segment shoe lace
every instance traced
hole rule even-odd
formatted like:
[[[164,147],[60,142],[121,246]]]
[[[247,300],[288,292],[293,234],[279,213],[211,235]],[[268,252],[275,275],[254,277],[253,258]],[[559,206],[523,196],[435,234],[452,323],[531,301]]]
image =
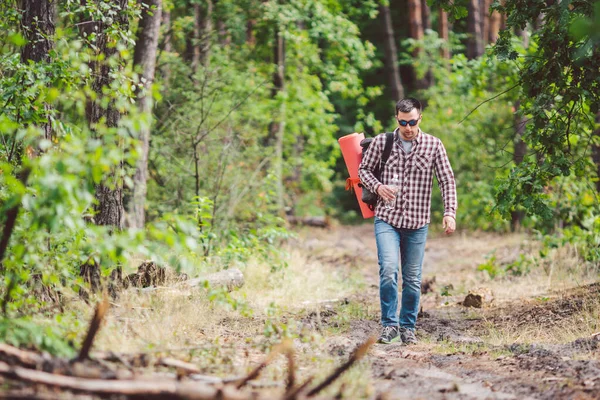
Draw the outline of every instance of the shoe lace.
[[[403,333],[406,338],[409,339],[416,339],[416,336],[413,330],[409,329],[404,329]]]
[[[390,336],[394,333],[395,327],[391,326],[385,326],[383,329],[382,336]]]

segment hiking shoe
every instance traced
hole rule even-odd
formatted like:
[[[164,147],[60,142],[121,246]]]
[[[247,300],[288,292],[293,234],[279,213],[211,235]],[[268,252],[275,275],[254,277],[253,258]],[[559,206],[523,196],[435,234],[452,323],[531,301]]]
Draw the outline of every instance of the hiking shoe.
[[[399,341],[400,339],[400,335],[399,328],[396,326],[384,326],[381,334],[378,340],[378,343],[388,344]]]
[[[417,338],[416,338],[414,329],[402,327],[400,327],[399,330],[399,334],[401,339],[404,344],[408,345],[417,344],[418,342]]]

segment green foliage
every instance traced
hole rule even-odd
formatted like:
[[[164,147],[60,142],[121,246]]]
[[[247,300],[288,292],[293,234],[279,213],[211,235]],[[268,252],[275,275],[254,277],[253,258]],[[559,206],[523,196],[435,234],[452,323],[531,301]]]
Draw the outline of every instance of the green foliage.
[[[3,317],[0,321],[0,342],[7,343],[16,347],[26,347],[50,353],[50,354],[67,358],[72,358],[76,353],[72,342],[66,340],[64,336],[64,331],[59,324],[51,326],[36,323],[28,318],[9,318]]]
[[[210,287],[209,283],[205,281],[204,285],[204,289],[206,290],[209,301],[214,304],[233,310],[238,311],[242,316],[246,317],[250,317],[253,315],[253,311],[246,301],[235,299],[230,293],[226,286],[219,286],[215,288]]]
[[[274,343],[280,342],[285,339],[292,339],[298,337],[295,321],[288,319],[284,321],[278,306],[274,303],[270,303],[266,310],[265,309],[266,316],[263,334],[267,339]]]
[[[496,256],[495,254],[491,254],[486,257],[487,261],[481,264],[477,267],[478,272],[479,271],[485,271],[490,278],[493,279],[497,276],[498,276],[500,272],[499,267],[496,262]]]
[[[535,56],[524,58],[513,50],[510,30],[503,31],[495,49],[498,58],[516,60],[521,71],[522,97],[522,114],[530,120],[523,138],[531,150],[526,161],[517,167],[499,188],[497,197],[499,209],[504,212],[521,204],[528,213],[550,220],[552,215],[544,189],[556,176],[585,175],[590,171],[590,159],[584,156],[589,149],[595,125],[590,113],[596,113],[600,102],[597,72],[600,67],[600,57],[594,31],[581,26],[582,21],[590,21],[595,18],[593,2],[557,2],[547,6],[544,2],[529,3],[523,8],[525,3],[519,0],[509,0],[502,5],[497,4],[493,7],[508,15],[507,27],[523,29],[528,23],[535,27],[538,18],[544,18],[544,23],[533,32],[532,38],[535,42]],[[574,37],[569,31],[569,27],[575,30]]]
[[[477,271],[483,271],[488,275],[490,279],[494,279],[498,277],[507,277],[523,276],[530,273],[532,268],[536,265],[536,259],[524,254],[520,254],[518,259],[503,266],[498,263],[495,253],[493,253],[486,256],[486,261],[477,267]]]
[[[523,254],[520,254],[518,259],[513,262],[508,264],[504,269],[505,273],[509,274],[512,276],[523,276],[528,274],[531,270],[534,265],[535,260],[533,260],[529,257]]]
[[[446,11],[451,19],[455,20],[459,20],[464,18],[468,16],[467,1],[465,0],[448,1],[446,0],[427,0],[427,4],[432,8],[438,8],[440,7]]]
[[[507,174],[512,163],[512,145],[514,134],[514,121],[513,117],[514,95],[510,92],[491,106],[485,104],[469,115],[478,105],[517,80],[517,69],[491,58],[484,57],[468,61],[464,55],[458,54],[447,60],[442,59],[439,49],[442,44],[434,31],[429,31],[422,42],[411,41],[411,49],[420,48],[419,56],[416,60],[417,71],[423,74],[429,69],[437,83],[422,94],[428,105],[423,112],[422,130],[441,138],[452,164],[456,179],[459,202],[459,227],[501,231],[507,229],[507,224],[494,209],[495,181]],[[432,199],[432,220],[441,220],[443,213],[441,197],[436,189]],[[390,129],[394,123],[390,118]]]
[[[561,225],[553,236],[544,234],[556,227],[542,225],[538,234],[542,240],[543,246],[540,252],[540,257],[547,258],[551,250],[569,244],[575,247],[583,260],[600,267],[600,214],[598,210],[598,200],[596,191],[586,181],[572,177],[555,179],[555,184],[549,190],[550,203],[554,214],[554,221]]]

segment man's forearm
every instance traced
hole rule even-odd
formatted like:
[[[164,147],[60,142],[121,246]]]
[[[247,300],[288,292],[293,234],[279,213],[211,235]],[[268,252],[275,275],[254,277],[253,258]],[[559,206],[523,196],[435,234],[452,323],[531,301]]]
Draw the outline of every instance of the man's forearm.
[[[361,168],[363,169],[359,169],[359,177],[363,185],[373,193],[377,193],[377,188],[382,184],[375,176],[372,171],[365,168]]]
[[[444,205],[444,216],[448,216],[452,217],[456,220],[457,199],[456,188],[455,183],[453,177],[452,179],[444,182],[440,182],[440,189]]]

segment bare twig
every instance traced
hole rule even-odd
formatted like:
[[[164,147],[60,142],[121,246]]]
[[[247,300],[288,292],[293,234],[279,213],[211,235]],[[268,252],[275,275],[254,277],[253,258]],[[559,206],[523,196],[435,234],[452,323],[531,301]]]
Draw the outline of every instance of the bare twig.
[[[156,364],[159,365],[176,368],[179,372],[178,371],[178,375],[186,375],[190,374],[199,373],[200,369],[195,365],[178,359],[167,357],[162,357]]]
[[[303,392],[312,382],[314,378],[315,377],[311,376],[303,383],[297,387],[293,389],[288,393],[287,392],[283,400],[295,400],[301,392]]]
[[[371,345],[375,343],[377,337],[372,336],[365,342],[358,347],[347,362],[339,367],[331,374],[320,384],[309,392],[306,397],[310,397],[314,396],[331,384],[343,373],[351,367],[355,363],[363,357],[367,352]]]
[[[287,377],[286,382],[286,393],[291,392],[295,384],[295,372],[294,351],[291,345],[286,353],[288,365]]]
[[[463,122],[474,112],[481,106],[486,103],[495,99],[521,85],[522,81],[519,81],[519,82],[511,87],[500,93],[482,102],[478,105],[472,110],[458,123],[459,125]]]
[[[109,303],[107,295],[105,293],[103,301],[98,303],[96,307],[94,315],[92,319],[86,336],[79,354],[77,358],[78,361],[82,361],[89,358],[89,354],[95,337],[100,327],[102,321],[109,307]]]
[[[218,389],[195,382],[180,382],[173,380],[121,380],[87,379],[54,374],[20,367],[12,367],[0,361],[0,375],[13,379],[72,390],[102,395],[115,395],[134,396],[147,399],[162,399],[166,398],[175,399],[213,400],[217,398],[218,390],[222,391],[223,398],[230,400],[246,400],[251,398],[229,387]]]
[[[271,351],[264,361],[251,372],[250,372],[248,376],[239,381],[236,385],[236,389],[240,389],[246,385],[250,381],[258,377],[262,370],[273,361],[276,356],[283,352],[288,351],[289,346],[289,342],[284,342],[274,347],[271,350]]]

